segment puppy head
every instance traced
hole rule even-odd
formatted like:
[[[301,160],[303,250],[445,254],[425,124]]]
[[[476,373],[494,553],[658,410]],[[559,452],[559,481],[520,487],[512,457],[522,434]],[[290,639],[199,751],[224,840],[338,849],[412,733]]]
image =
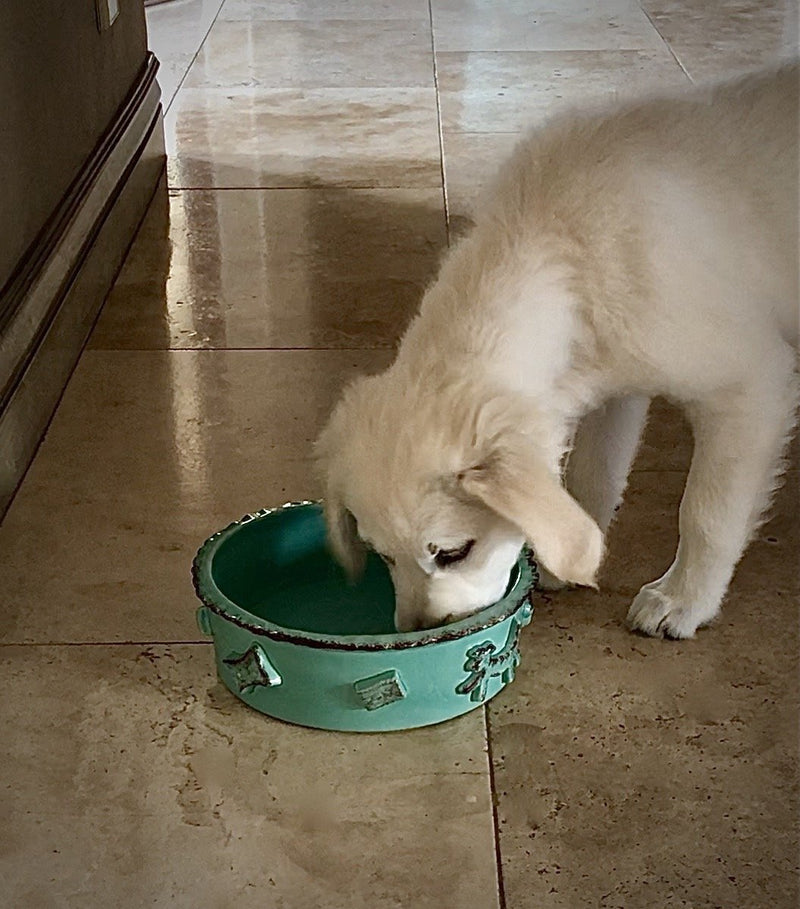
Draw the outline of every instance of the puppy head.
[[[540,432],[547,442],[548,428],[527,402],[512,401],[506,396],[485,394],[463,383],[445,383],[422,394],[411,379],[390,373],[358,381],[348,388],[316,445],[326,490],[325,504],[331,550],[353,578],[359,576],[368,547],[381,554],[390,570],[396,593],[396,623],[399,631],[435,626],[468,615],[501,598],[522,545],[527,540],[544,566],[564,582],[594,586],[604,547],[600,529],[561,486],[551,445],[536,443]]]

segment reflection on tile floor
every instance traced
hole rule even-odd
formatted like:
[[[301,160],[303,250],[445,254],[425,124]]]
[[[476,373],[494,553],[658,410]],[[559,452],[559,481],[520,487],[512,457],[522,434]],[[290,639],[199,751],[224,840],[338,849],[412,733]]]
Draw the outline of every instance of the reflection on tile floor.
[[[187,88],[180,90],[167,116],[168,173],[171,186],[194,188],[229,187],[288,187],[334,185],[357,187],[437,187],[441,180],[436,94],[434,88],[274,88],[250,85],[233,87]]]
[[[634,592],[669,564],[692,439],[678,411],[657,401],[611,541],[602,590],[542,594],[523,638],[519,677],[485,709],[430,730],[370,736],[315,732],[269,720],[244,708],[215,679],[211,649],[196,629],[188,564],[206,535],[254,508],[317,495],[310,445],[341,385],[351,375],[382,368],[447,245],[466,229],[480,190],[527,125],[565,106],[709,78],[797,52],[797,3],[694,0],[492,0],[180,0],[148,8],[151,45],[159,55],[170,154],[167,177],[149,211],[42,447],[0,529],[3,770],[6,783],[0,873],[8,906],[144,906],[301,909],[509,909],[713,906],[794,909],[798,900],[798,447],[775,513],[743,559],[720,621],[689,643],[655,641],[627,633],[623,619]]]
[[[507,0],[487,4],[481,0],[439,0],[431,6],[436,51],[496,51],[543,50],[564,51],[587,50],[622,50],[659,48],[663,41],[636,0],[616,0],[592,4],[582,0],[562,2],[536,0],[532,3]]]
[[[164,2],[147,8],[146,13],[150,48],[160,61],[158,78],[162,91],[162,102],[164,109],[168,109],[200,48],[220,12],[224,0],[193,0],[189,3]]]
[[[331,406],[338,388],[356,373],[377,371],[388,364],[388,352],[380,351],[89,351],[82,359],[26,481],[0,529],[0,585],[15,593],[6,603],[0,640],[18,642],[184,641],[198,639],[188,569],[198,544],[213,532],[257,508],[318,496],[310,448]],[[39,571],[29,568],[46,555]]]
[[[101,316],[90,345],[112,349],[193,348],[261,348],[392,347],[409,320],[427,284],[433,279],[447,240],[441,190],[355,190],[335,189],[258,191],[174,191],[155,200]]]
[[[204,88],[261,85],[276,88],[304,87],[353,88],[429,87],[433,85],[429,22],[426,17],[414,20],[288,20],[219,21],[208,36],[185,82],[187,88]],[[403,46],[403,55],[392,54],[397,46]]]
[[[429,0],[327,0],[322,4],[317,0],[226,0],[218,17],[222,21],[228,20],[315,21],[320,19],[353,21],[364,20],[387,21],[393,19],[429,19]]]
[[[673,84],[676,88],[689,83],[685,75],[678,67],[665,47],[647,51],[511,52],[440,53],[437,58],[443,129],[447,132],[521,132],[544,121],[555,113],[571,107],[590,107]]]

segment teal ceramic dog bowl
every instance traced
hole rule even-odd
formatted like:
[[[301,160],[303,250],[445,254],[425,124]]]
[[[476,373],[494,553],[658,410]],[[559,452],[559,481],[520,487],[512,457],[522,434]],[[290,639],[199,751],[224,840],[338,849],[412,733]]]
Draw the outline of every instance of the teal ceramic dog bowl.
[[[301,725],[347,731],[397,730],[437,723],[468,712],[496,695],[513,677],[519,661],[519,631],[532,617],[530,598],[537,570],[527,554],[520,555],[503,600],[467,618],[435,629],[404,633],[394,632],[394,593],[389,573],[380,557],[370,554],[362,581],[352,586],[327,552],[321,504],[304,501],[250,514],[208,539],[198,552],[193,565],[194,586],[201,603],[197,615],[200,629],[213,637],[218,675],[224,684],[245,703],[267,715]]]

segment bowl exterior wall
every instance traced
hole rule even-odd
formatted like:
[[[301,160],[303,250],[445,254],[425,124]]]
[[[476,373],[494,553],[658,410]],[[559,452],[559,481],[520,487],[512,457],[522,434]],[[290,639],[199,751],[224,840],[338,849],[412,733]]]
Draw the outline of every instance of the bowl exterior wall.
[[[247,631],[204,606],[200,608],[198,619],[202,629],[213,635],[217,669],[220,679],[237,697],[264,714],[300,725],[343,731],[389,731],[435,724],[473,710],[496,695],[512,679],[519,660],[519,629],[530,621],[531,607],[525,600],[514,614],[493,626],[453,640],[428,643],[423,646],[373,651],[332,649],[276,640]]]

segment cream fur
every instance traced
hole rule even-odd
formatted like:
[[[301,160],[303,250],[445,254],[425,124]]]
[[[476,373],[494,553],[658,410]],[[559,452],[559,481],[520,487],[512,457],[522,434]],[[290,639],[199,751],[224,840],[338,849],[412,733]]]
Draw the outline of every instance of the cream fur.
[[[680,511],[680,542],[674,563],[663,577],[640,590],[629,611],[630,626],[656,636],[687,637],[716,616],[737,562],[768,504],[793,424],[797,398],[798,276],[798,67],[791,64],[779,70],[602,113],[572,113],[531,134],[519,145],[477,211],[475,228],[448,256],[404,337],[395,363],[382,375],[358,380],[345,391],[318,443],[333,549],[352,570],[358,570],[358,536],[394,562],[398,628],[431,625],[480,608],[501,596],[519,548],[527,538],[554,580],[593,585],[601,561],[604,533],[621,498],[652,396],[663,395],[684,405],[695,435],[695,452]],[[454,549],[469,539],[477,540],[467,559],[437,569],[430,548]]]

